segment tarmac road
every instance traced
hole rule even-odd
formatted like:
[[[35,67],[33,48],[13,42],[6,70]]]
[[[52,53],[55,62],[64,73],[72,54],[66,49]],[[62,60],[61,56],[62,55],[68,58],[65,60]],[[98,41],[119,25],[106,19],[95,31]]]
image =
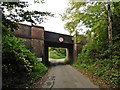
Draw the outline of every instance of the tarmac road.
[[[87,77],[83,75],[78,71],[71,66],[69,65],[64,64],[64,59],[50,59],[51,63],[52,61],[52,66],[49,73],[48,72],[47,80],[43,83],[42,88],[48,88],[52,89],[57,88],[85,88],[83,89],[88,88],[99,88],[99,87],[93,84]]]

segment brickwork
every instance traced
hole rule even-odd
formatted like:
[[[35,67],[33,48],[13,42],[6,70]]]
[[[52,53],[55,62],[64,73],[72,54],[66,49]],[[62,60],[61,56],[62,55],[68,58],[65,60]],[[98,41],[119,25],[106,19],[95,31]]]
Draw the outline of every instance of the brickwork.
[[[31,49],[31,39],[22,38],[23,41],[28,49]]]
[[[23,39],[23,41],[26,45],[28,49],[29,49],[34,53],[35,53],[38,58],[42,58],[42,62],[45,64],[49,63],[48,62],[48,47],[60,47],[67,48],[67,50],[69,62],[73,62],[73,60],[76,60],[78,54],[81,50],[83,45],[86,43],[86,39],[84,38],[83,37],[82,42],[78,43],[77,44],[77,39],[75,35],[74,38],[74,43],[72,40],[72,36],[56,33],[52,32],[44,31],[44,27],[36,26],[32,26],[21,24],[19,24],[19,30],[16,30],[15,32],[15,36],[16,36]],[[61,36],[64,39],[63,42],[60,42],[59,39]]]
[[[31,39],[31,43],[32,51],[33,52],[38,56],[36,57],[42,58],[44,49],[44,41],[43,40]]]
[[[15,36],[23,38],[29,38],[30,40],[31,36],[31,26],[26,25],[22,24],[19,24],[19,29],[15,31]]]
[[[44,28],[35,27],[31,27],[31,38],[34,39],[39,39],[43,40],[44,38]]]
[[[44,28],[39,26],[31,26],[23,24],[19,24],[19,29],[15,31],[15,36],[20,37],[18,38],[22,38],[23,41],[26,45],[28,49],[29,49],[34,53],[35,53],[38,58],[42,58],[44,51]]]

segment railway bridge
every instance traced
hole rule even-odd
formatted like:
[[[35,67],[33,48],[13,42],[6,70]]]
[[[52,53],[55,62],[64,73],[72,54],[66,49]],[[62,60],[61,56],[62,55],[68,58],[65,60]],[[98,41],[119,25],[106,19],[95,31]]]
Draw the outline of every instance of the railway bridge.
[[[77,43],[76,36],[77,35],[74,35],[74,39],[73,41],[73,36],[72,36],[58,33],[46,31],[45,32],[44,27],[38,26],[32,26],[24,24],[19,24],[19,29],[15,31],[15,36],[19,38],[22,38],[24,43],[26,44],[27,48],[31,50],[31,51],[35,53],[38,58],[42,58],[42,60],[43,64],[47,65],[49,63],[48,58],[48,48],[51,47],[59,47],[66,48],[68,59],[68,63],[72,63],[74,59],[75,61],[77,56],[77,55],[81,50],[82,46],[86,43],[86,39],[84,38],[83,37],[80,43]]]

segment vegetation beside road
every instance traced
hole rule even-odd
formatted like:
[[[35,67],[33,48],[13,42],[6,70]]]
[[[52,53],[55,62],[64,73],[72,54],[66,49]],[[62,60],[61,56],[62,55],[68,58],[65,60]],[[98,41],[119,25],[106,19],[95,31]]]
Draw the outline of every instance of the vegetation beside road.
[[[66,57],[66,52],[65,48],[58,48],[50,47],[49,50],[49,58],[57,59],[61,59]]]
[[[2,29],[2,88],[13,88],[17,87],[22,88],[28,87],[37,80],[37,79],[42,77],[47,71],[47,67],[43,65],[31,51],[27,49],[25,45],[22,40],[23,39],[19,39],[14,36],[14,31],[19,29],[18,25],[17,23],[26,21],[32,23],[30,24],[34,25],[37,23],[42,23],[44,20],[44,16],[52,16],[54,15],[49,12],[33,11],[24,10],[30,5],[28,2],[1,2],[0,4],[2,11],[2,21],[1,25]],[[42,0],[41,2],[41,4],[43,0]]]
[[[37,79],[42,77],[47,71],[47,67],[46,67],[39,61],[35,55],[36,54],[31,53],[26,47],[23,43],[22,40],[15,37],[3,36],[3,40],[2,47],[3,45],[2,50],[3,48],[2,57],[2,70],[3,74],[2,72],[3,77],[2,84],[3,88],[9,88],[20,87],[18,86],[23,87],[27,87],[25,86],[29,87],[29,85],[30,85],[36,81]]]
[[[65,22],[65,26],[67,30],[71,33],[76,33],[76,37],[77,39],[76,43],[81,43],[81,37],[78,37],[79,33],[79,32],[83,31],[81,27],[83,25],[84,25],[88,28],[87,32],[84,32],[81,36],[83,35],[87,39],[88,43],[84,46],[82,47],[82,51],[80,52],[76,61],[74,64],[77,67],[81,67],[85,69],[85,70],[89,72],[94,76],[100,77],[101,79],[106,80],[110,85],[111,83],[111,87],[118,88],[120,88],[120,22],[120,1],[118,2],[112,2],[108,3],[102,2],[76,2],[70,1],[69,4],[69,6],[66,10],[62,17]]]

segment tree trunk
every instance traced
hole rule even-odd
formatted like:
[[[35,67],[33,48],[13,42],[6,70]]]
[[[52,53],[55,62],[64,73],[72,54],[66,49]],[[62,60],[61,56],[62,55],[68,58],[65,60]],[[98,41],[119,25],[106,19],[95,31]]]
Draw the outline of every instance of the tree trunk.
[[[112,43],[113,42],[112,37],[112,23],[111,16],[111,12],[110,3],[108,1],[108,35],[109,43]]]
[[[73,58],[75,60],[77,60],[77,31],[75,31],[74,38],[74,45]]]

